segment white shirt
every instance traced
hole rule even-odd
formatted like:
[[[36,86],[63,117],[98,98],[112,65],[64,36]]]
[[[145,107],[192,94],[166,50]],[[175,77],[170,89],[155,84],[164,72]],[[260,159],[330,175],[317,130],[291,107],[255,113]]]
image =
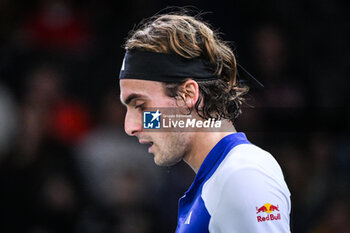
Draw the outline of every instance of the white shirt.
[[[181,233],[187,232],[238,233],[253,233],[257,232],[262,233],[266,232],[273,233],[290,232],[289,219],[291,205],[290,200],[290,193],[286,184],[280,167],[271,154],[250,143],[243,133],[236,133],[227,136],[220,141],[211,151],[206,158],[198,172],[194,181],[190,188],[180,200],[179,205],[179,209],[178,226],[176,232]]]

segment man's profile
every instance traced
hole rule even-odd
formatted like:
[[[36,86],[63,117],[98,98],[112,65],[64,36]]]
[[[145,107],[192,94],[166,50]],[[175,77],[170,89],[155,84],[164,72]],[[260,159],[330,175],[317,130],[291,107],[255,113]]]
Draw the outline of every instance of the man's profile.
[[[121,100],[127,108],[125,119],[125,130],[128,135],[137,137],[140,143],[150,145],[148,151],[153,154],[155,163],[161,166],[172,166],[183,159],[197,174],[191,186],[179,202],[178,225],[175,232],[289,232],[290,194],[279,165],[272,155],[249,142],[244,133],[235,131],[234,123],[241,112],[241,106],[244,101],[244,96],[248,91],[250,83],[261,84],[251,76],[249,82],[240,82],[237,78],[237,72],[246,72],[237,62],[234,54],[228,45],[205,23],[195,17],[184,14],[171,13],[153,17],[131,33],[125,44],[126,53],[120,73]],[[141,119],[146,108],[178,108],[185,107],[197,117],[204,120],[209,119],[219,120],[229,126],[225,131],[216,131],[202,132],[196,131],[160,132],[144,131]]]

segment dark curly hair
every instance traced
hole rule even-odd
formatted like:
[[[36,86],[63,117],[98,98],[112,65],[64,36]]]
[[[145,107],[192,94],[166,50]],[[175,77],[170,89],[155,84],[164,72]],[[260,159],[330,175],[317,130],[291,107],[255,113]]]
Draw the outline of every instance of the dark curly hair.
[[[197,81],[200,91],[200,96],[195,106],[197,112],[202,118],[229,119],[233,124],[237,117],[241,114],[241,106],[244,101],[243,95],[247,93],[249,88],[238,83],[236,78],[237,70],[237,65],[235,56],[228,43],[221,40],[216,32],[213,31],[208,24],[204,23],[198,16],[191,16],[184,13],[175,12],[170,14],[157,15],[142,23],[136,30],[132,31],[125,44],[125,49],[129,50],[133,49],[163,53],[174,53],[189,59],[193,58],[200,57],[206,60],[216,68],[216,73],[219,79],[207,81]],[[165,93],[171,97],[178,98],[183,81],[175,83],[164,83]]]

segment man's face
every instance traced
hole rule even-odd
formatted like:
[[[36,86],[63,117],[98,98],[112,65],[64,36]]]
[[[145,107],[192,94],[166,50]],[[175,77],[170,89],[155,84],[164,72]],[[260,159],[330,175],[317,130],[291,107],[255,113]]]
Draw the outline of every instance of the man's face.
[[[142,132],[142,117],[144,108],[165,108],[177,107],[175,99],[165,95],[164,88],[161,82],[141,80],[131,79],[124,79],[120,81],[121,95],[121,100],[127,108],[124,125],[126,133],[131,136],[136,136],[141,144],[150,144],[148,151],[154,154],[154,160],[157,165],[164,166],[170,166],[180,161],[188,153],[190,138],[190,134],[178,132]]]

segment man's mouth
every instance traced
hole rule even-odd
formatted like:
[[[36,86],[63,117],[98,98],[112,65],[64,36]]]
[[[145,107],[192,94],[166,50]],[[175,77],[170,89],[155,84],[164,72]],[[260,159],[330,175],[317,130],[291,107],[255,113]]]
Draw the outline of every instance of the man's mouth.
[[[141,144],[151,144],[152,146],[153,142],[152,141],[144,140],[145,139],[140,139],[139,142]]]
[[[148,148],[148,152],[151,153],[151,150],[153,146],[153,142],[151,141],[140,139],[139,142],[141,144],[148,144],[151,146]]]

